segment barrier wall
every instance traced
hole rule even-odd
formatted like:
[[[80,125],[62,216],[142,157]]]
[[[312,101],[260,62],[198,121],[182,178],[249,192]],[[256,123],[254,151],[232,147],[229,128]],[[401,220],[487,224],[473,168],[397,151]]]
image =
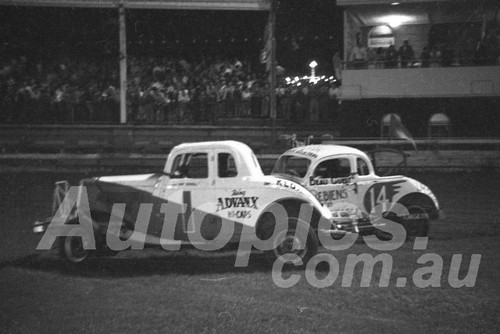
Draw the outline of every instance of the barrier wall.
[[[0,158],[0,172],[25,171],[64,172],[77,172],[102,174],[130,174],[162,172],[168,154],[2,154]],[[436,172],[500,172],[500,151],[483,151],[469,150],[463,151],[449,150],[441,151],[402,151],[407,155],[406,164],[402,164],[390,174],[416,171],[421,172],[429,171]],[[402,163],[400,155],[389,152],[377,156],[376,165],[381,174]],[[270,173],[279,154],[259,154],[258,158],[263,170],[266,174]]]
[[[10,126],[2,125],[0,129],[0,171],[22,170],[37,171],[74,171],[112,173],[122,172],[126,173],[161,172],[166,158],[172,147],[183,142],[222,140],[237,140],[248,144],[258,155],[265,171],[270,172],[276,157],[290,147],[290,141],[283,139],[284,135],[295,133],[299,142],[312,134],[311,143],[341,144],[356,147],[364,151],[381,150],[376,157],[377,166],[384,168],[396,165],[401,162],[401,155],[393,152],[403,152],[407,155],[406,164],[400,166],[400,170],[467,171],[474,171],[483,169],[500,170],[500,138],[415,138],[416,151],[408,141],[370,138],[345,138],[333,137],[328,128],[318,126],[315,132],[297,127],[244,126],[222,127],[206,126],[202,127],[182,126],[56,126]]]
[[[495,96],[500,96],[500,66],[477,66],[473,67],[447,67],[380,69],[346,70],[342,71],[342,85],[340,99],[379,98],[409,98],[462,97]]]
[[[361,149],[368,150],[382,146],[395,147],[404,150],[413,147],[406,141],[392,141],[377,138],[377,134],[380,129],[379,122],[372,118],[373,124],[368,121],[370,127],[375,128],[374,135],[368,138],[339,137],[337,131],[326,123],[318,123],[305,127],[298,123],[274,127],[264,124],[260,126],[190,126],[186,125],[166,126],[145,125],[141,126],[123,125],[29,125],[22,126],[10,125],[0,125],[0,154],[15,153],[168,153],[172,147],[180,143],[189,142],[223,140],[235,140],[243,142],[251,147],[258,153],[279,153],[290,144],[284,138],[296,133],[297,140],[303,142],[310,136],[312,144],[332,140],[328,143],[338,143],[357,147]],[[435,137],[431,138],[414,136],[419,149],[446,150],[456,149],[461,150],[473,149],[488,150],[500,150],[499,138],[493,137],[461,138]],[[358,134],[353,130],[349,132],[353,135]],[[359,123],[358,128],[363,127],[364,123]],[[489,123],[490,127],[496,125]]]

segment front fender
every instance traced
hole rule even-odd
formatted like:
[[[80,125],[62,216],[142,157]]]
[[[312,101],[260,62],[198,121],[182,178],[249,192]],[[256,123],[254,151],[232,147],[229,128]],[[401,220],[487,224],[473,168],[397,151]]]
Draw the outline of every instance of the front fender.
[[[318,199],[306,188],[298,183],[292,181],[271,176],[267,176],[265,183],[266,187],[273,189],[278,189],[285,192],[289,194],[288,198],[283,198],[279,200],[281,201],[287,199],[297,199],[310,204],[325,218],[329,220],[333,219],[331,211],[327,208],[322,206]]]

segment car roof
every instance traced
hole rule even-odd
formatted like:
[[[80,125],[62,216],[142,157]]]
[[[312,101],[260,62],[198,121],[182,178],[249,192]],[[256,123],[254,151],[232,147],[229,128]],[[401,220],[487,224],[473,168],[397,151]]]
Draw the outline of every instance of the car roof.
[[[174,149],[189,149],[194,148],[192,149],[209,148],[227,148],[232,149],[236,151],[244,151],[251,150],[247,145],[241,142],[230,140],[224,141],[213,141],[201,142],[185,143],[177,145]]]
[[[179,151],[184,152],[195,152],[200,149],[207,150],[212,150],[216,149],[223,150],[227,150],[234,153],[236,159],[237,156],[240,163],[238,173],[242,176],[260,176],[264,175],[260,165],[251,148],[247,145],[241,142],[230,140],[225,141],[213,141],[205,142],[183,143],[173,148],[170,154],[177,154]]]
[[[284,153],[286,155],[290,155],[290,154],[302,156],[310,158],[314,160],[335,155],[352,155],[350,154],[358,155],[364,157],[368,159],[366,154],[360,150],[352,147],[341,145],[323,144],[318,145],[310,145],[293,148],[289,150]]]

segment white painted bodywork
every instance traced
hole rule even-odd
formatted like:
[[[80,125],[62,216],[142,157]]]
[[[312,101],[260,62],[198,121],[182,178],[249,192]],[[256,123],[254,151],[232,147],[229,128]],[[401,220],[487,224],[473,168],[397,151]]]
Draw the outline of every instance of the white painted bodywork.
[[[321,203],[331,211],[335,217],[340,216],[358,218],[364,218],[368,217],[373,207],[380,204],[386,206],[390,203],[397,203],[406,195],[413,193],[420,193],[429,197],[438,211],[440,206],[436,197],[429,188],[418,181],[401,175],[381,177],[376,175],[372,164],[367,154],[355,148],[339,145],[311,145],[291,149],[285,152],[281,157],[290,156],[310,159],[307,172],[303,177],[294,177],[290,175],[293,179],[311,191]],[[350,160],[350,176],[336,179],[322,179],[314,177],[314,171],[319,164],[328,160],[342,158]],[[358,173],[358,159],[364,160],[368,170],[363,176]]]
[[[89,190],[91,210],[110,212],[113,204],[122,202],[127,204],[125,220],[135,224],[141,203],[154,203],[147,235],[159,237],[167,224],[175,225],[175,240],[189,241],[189,234],[203,230],[206,236],[215,237],[226,224],[232,224],[233,241],[244,240],[243,234],[247,233],[250,238],[255,238],[255,229],[261,216],[272,204],[286,200],[293,200],[299,211],[301,202],[311,206],[325,219],[331,222],[332,216],[331,211],[324,207],[309,190],[295,182],[277,177],[264,175],[253,151],[245,144],[233,140],[182,144],[176,146],[169,155],[162,174],[153,174],[99,177],[83,182]],[[180,162],[193,153],[206,154],[208,165],[208,173],[198,177],[191,177],[175,174],[174,163],[176,156]],[[230,154],[233,158],[237,174],[223,177],[219,175],[219,154]],[[202,227],[193,223],[194,212],[208,218],[208,222],[204,222]],[[169,208],[167,212],[161,206]]]

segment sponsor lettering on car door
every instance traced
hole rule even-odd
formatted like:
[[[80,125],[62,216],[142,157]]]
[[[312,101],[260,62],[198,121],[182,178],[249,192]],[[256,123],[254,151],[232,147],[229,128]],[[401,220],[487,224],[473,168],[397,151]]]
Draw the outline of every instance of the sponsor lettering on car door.
[[[319,161],[308,178],[309,187],[318,200],[333,213],[338,212],[345,212],[350,215],[355,214],[359,214],[360,210],[356,204],[357,190],[353,173],[351,168],[352,162],[349,156],[335,156],[337,157],[324,159]]]

